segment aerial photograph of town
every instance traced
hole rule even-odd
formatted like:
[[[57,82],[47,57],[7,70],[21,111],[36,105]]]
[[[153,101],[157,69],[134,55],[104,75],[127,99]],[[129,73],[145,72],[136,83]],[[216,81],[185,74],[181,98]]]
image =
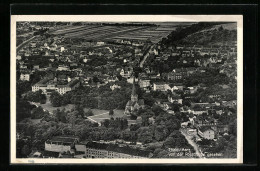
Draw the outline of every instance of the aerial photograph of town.
[[[104,159],[193,159],[233,159],[237,157],[237,22],[111,22],[19,21],[16,25],[16,152],[16,158],[49,158]]]

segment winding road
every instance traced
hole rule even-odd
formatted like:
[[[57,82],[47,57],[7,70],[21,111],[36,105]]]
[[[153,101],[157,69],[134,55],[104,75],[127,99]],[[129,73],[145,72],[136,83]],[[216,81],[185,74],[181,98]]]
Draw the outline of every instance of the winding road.
[[[204,158],[202,153],[201,152],[201,151],[197,144],[192,140],[190,135],[188,135],[186,131],[184,129],[180,129],[181,134],[184,135],[184,136],[188,142],[194,149],[196,153],[196,155],[200,158]]]

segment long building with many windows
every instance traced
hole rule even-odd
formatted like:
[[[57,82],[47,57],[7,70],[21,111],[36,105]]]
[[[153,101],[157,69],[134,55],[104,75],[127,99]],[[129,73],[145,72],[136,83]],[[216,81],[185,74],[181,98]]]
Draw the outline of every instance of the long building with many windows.
[[[60,94],[62,95],[65,94],[65,93],[75,89],[75,88],[79,87],[80,83],[81,82],[77,79],[75,79],[71,81],[66,84],[61,84],[57,83],[57,81],[51,79],[45,78],[44,79],[40,81],[34,85],[32,87],[32,91],[35,92],[41,90],[42,90],[44,94],[48,94],[54,91],[56,91]]]
[[[120,146],[116,144],[106,144],[94,142],[88,142],[86,145],[86,150],[85,154],[86,158],[150,158],[152,157],[152,153],[149,151],[140,150],[136,149],[133,149],[127,146]]]

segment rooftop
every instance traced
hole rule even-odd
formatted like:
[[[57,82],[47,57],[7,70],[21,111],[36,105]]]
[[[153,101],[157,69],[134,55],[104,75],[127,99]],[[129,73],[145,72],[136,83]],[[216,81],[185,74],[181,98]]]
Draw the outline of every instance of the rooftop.
[[[72,143],[76,141],[77,140],[79,140],[79,137],[71,136],[55,136],[57,137],[52,137],[54,138],[50,139],[50,141],[55,142],[63,142]]]
[[[86,145],[87,148],[101,149],[105,150],[110,151],[121,153],[137,156],[148,157],[150,153],[150,151],[139,150],[137,149],[133,149],[128,146],[120,147],[116,144],[105,144],[93,142],[88,142]]]

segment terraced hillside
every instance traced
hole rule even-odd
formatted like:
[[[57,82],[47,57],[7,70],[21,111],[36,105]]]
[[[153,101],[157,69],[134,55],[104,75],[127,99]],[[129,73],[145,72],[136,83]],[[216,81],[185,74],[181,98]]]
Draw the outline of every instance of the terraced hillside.
[[[62,36],[66,38],[71,38],[73,39],[82,38],[88,41],[103,41],[128,40],[149,41],[156,43],[160,41],[163,37],[167,37],[176,27],[162,26],[157,27],[155,26],[112,26],[92,25],[86,25],[82,26],[75,26],[67,27],[63,29],[55,30],[49,34]]]

